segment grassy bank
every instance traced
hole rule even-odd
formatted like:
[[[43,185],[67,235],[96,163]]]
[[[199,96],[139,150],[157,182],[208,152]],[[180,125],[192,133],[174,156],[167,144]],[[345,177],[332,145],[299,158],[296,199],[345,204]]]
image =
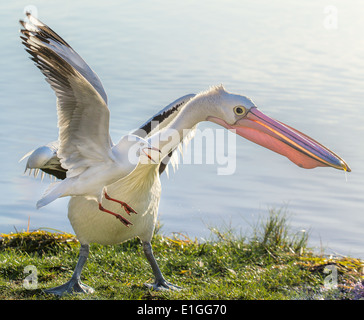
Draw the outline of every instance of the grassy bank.
[[[167,237],[157,233],[153,240],[154,253],[166,278],[171,282],[183,287],[182,291],[158,292],[148,290],[142,283],[153,281],[151,269],[145,258],[138,239],[114,246],[91,245],[89,259],[82,273],[83,282],[93,287],[96,292],[86,297],[90,299],[358,299],[364,296],[364,287],[361,283],[364,262],[354,258],[332,258],[317,255],[307,248],[307,235],[303,233],[294,233],[288,225],[286,216],[272,211],[270,217],[257,226],[249,240],[230,232],[212,229],[211,240],[202,243],[181,235]],[[71,276],[77,260],[79,244],[73,235],[43,231],[35,231],[1,235],[0,240],[0,299],[60,299],[46,294],[41,290],[65,283]],[[37,288],[25,289],[23,281],[28,274],[23,271],[29,265],[35,266],[37,273]],[[61,299],[85,299],[84,295],[67,295]]]

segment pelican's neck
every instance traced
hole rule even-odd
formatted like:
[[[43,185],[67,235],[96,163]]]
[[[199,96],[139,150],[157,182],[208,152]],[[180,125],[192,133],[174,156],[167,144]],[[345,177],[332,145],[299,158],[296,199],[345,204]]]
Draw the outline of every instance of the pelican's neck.
[[[164,128],[150,137],[150,143],[161,150],[163,157],[176,147],[183,139],[199,122],[206,121],[210,109],[214,108],[216,99],[211,99],[211,96],[206,94],[199,94],[188,102],[181,110],[174,120],[165,128]]]
[[[174,130],[178,132],[182,140],[187,131],[195,127],[198,123],[206,120],[206,110],[208,107],[204,99],[194,98],[185,105],[180,112],[176,117],[170,124],[168,127],[161,131],[162,136],[167,134],[168,136],[169,131]]]

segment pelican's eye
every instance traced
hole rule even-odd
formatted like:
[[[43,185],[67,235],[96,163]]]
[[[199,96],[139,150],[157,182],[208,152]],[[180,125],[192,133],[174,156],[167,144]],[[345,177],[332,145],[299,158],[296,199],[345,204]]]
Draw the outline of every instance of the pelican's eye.
[[[237,105],[234,109],[235,114],[239,116],[241,116],[245,115],[247,111],[245,107],[240,105],[238,107]]]

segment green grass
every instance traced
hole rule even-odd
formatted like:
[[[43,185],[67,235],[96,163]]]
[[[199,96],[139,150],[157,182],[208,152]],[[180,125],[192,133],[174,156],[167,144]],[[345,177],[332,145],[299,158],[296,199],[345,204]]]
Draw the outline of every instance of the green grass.
[[[153,281],[151,269],[144,256],[139,239],[135,239],[119,245],[109,246],[91,245],[89,258],[82,274],[82,281],[95,289],[95,293],[88,295],[87,299],[204,299],[357,299],[364,296],[361,285],[363,266],[363,261],[353,258],[329,258],[317,255],[307,248],[307,233],[293,233],[288,224],[286,215],[272,210],[268,218],[255,227],[252,236],[248,239],[242,236],[238,236],[231,231],[211,230],[211,240],[202,242],[180,235],[170,238],[157,233],[153,239],[153,250],[166,280],[185,288],[180,291],[155,292],[147,289],[142,283]],[[59,285],[70,279],[77,260],[79,244],[72,234],[37,231],[0,235],[0,299],[60,299],[46,294],[41,290]],[[27,275],[23,269],[29,265],[33,265],[37,268],[38,284],[36,289],[25,289],[22,281]],[[338,271],[337,289],[325,289],[324,283],[328,276],[324,268],[332,263]],[[61,299],[85,299],[85,294],[63,296]]]

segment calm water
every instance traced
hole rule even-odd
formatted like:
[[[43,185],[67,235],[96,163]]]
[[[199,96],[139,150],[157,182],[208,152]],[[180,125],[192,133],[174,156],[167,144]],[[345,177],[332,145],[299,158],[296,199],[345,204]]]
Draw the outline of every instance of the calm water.
[[[249,95],[264,112],[310,135],[342,156],[352,168],[351,174],[328,168],[309,170],[300,169],[286,159],[241,138],[237,138],[237,170],[233,176],[217,176],[217,165],[184,165],[168,179],[164,176],[160,215],[164,233],[183,232],[192,237],[209,237],[209,226],[233,226],[237,232],[246,232],[272,208],[286,207],[291,214],[291,223],[294,230],[309,230],[310,245],[329,253],[335,252],[364,258],[364,162],[364,72],[364,5],[359,1],[306,1],[302,2],[282,1],[186,1],[88,1],[86,5],[64,0],[60,1],[33,1],[39,17],[69,42],[100,76],[109,97],[111,113],[111,134],[114,140],[138,126],[163,107],[180,96],[205,90],[211,85],[223,83],[228,91]],[[67,218],[67,199],[58,200],[42,210],[35,210],[35,203],[47,187],[49,180],[35,179],[22,175],[25,164],[17,162],[27,151],[57,138],[55,98],[37,68],[33,66],[20,44],[18,22],[28,1],[13,1],[0,7],[2,36],[1,47],[0,100],[1,105],[0,132],[1,171],[0,182],[0,233],[26,228],[30,216],[30,228],[46,227],[73,232]],[[334,11],[324,14],[327,5],[335,6]],[[218,128],[210,124],[203,124],[201,128]]]

